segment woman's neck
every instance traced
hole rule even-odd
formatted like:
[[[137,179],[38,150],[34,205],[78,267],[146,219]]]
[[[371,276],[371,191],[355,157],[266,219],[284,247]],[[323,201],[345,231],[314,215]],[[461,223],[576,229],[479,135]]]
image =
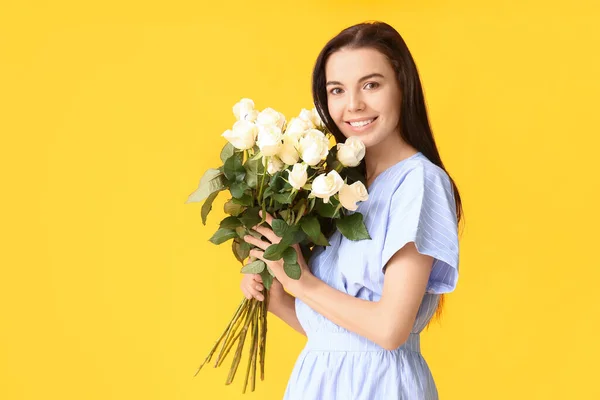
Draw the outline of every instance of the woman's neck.
[[[380,173],[399,162],[417,153],[418,150],[404,142],[400,136],[401,135],[390,135],[389,140],[386,140],[372,147],[367,148],[365,156],[366,177],[368,185],[370,185]]]

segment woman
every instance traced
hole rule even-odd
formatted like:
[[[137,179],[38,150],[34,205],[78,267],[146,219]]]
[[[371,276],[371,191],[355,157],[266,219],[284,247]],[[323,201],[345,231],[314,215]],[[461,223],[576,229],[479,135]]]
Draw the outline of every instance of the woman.
[[[338,142],[357,135],[366,146],[366,155],[360,167],[365,173],[369,196],[359,207],[372,240],[350,241],[336,231],[330,238],[330,246],[316,248],[308,266],[296,244],[303,275],[299,280],[289,279],[283,270],[283,262],[268,261],[262,257],[264,249],[280,240],[269,227],[273,217],[268,215],[266,221],[270,224],[255,227],[268,241],[249,236],[245,239],[258,247],[249,254],[266,262],[277,277],[270,292],[269,311],[309,338],[295,365],[285,393],[287,400],[438,399],[437,389],[427,364],[420,352],[420,333],[441,308],[442,294],[453,291],[457,285],[459,253],[457,226],[462,214],[460,197],[456,185],[444,169],[430,128],[419,75],[411,55],[399,33],[386,23],[362,23],[343,30],[326,45],[317,59],[313,75],[313,94],[319,114]],[[263,300],[260,275],[245,275],[240,286],[247,297]]]

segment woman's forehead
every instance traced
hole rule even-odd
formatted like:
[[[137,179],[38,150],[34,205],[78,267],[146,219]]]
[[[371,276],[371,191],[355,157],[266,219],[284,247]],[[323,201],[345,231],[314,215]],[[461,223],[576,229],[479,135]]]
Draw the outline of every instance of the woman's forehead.
[[[325,68],[325,72],[327,81],[339,81],[343,83],[355,82],[367,75],[378,73],[385,77],[389,75],[391,68],[385,56],[376,50],[372,49],[345,49],[334,52],[328,59]]]

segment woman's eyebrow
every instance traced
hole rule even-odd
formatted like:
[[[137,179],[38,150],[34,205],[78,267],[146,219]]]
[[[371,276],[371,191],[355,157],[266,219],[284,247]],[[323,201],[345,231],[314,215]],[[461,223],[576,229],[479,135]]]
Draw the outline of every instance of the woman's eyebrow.
[[[384,78],[384,77],[382,74],[378,73],[374,73],[367,75],[359,79],[359,83],[364,81],[375,77]],[[326,84],[326,86],[335,85],[342,85],[342,83],[338,81],[328,81]]]

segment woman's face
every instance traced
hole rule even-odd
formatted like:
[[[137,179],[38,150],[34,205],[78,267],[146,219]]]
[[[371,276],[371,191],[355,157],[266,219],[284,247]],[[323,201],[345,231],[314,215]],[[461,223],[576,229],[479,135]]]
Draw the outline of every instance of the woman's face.
[[[336,124],[345,137],[358,136],[363,142],[367,148],[374,146],[382,142],[391,135],[397,135],[399,123],[401,94],[393,68],[385,56],[376,50],[368,48],[360,49],[341,49],[330,55],[325,66],[326,84],[329,113]]]

